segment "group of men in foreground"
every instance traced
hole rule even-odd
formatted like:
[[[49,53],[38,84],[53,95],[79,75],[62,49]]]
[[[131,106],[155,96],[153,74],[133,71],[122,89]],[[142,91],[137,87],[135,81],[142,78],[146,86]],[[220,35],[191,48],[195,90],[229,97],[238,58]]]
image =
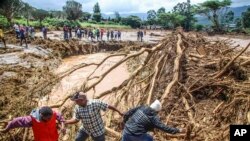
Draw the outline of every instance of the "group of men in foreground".
[[[128,111],[124,114],[115,107],[96,99],[87,99],[86,94],[82,92],[76,92],[70,99],[75,102],[74,114],[71,120],[65,120],[60,113],[54,111],[49,107],[45,106],[38,109],[33,110],[30,115],[22,117],[18,117],[9,122],[5,128],[0,132],[7,133],[11,129],[21,127],[32,127],[33,132],[35,141],[59,141],[59,134],[57,129],[56,120],[61,124],[60,129],[62,134],[65,134],[65,125],[74,124],[78,123],[80,121],[82,122],[81,126],[75,138],[75,141],[86,141],[90,136],[93,141],[105,141],[105,130],[104,123],[101,116],[101,111],[105,111],[108,109],[112,110],[116,112],[123,117],[124,128],[122,135],[122,141],[153,141],[153,137],[147,133],[147,132],[156,128],[168,133],[174,134],[177,133],[183,133],[186,131],[183,129],[179,129],[167,126],[161,122],[159,116],[157,115],[161,110],[161,103],[157,100],[149,106],[140,106],[132,109]]]

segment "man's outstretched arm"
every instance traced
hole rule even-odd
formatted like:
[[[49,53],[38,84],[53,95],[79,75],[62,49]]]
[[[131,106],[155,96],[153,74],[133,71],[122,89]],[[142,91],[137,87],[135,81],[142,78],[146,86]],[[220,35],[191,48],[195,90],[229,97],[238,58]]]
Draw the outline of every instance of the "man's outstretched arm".
[[[118,113],[122,116],[125,115],[115,107],[111,105],[108,105],[108,108],[112,110],[117,112]]]
[[[7,126],[2,130],[0,131],[3,133],[5,133],[9,131],[10,129],[24,127],[31,127],[32,125],[32,121],[31,116],[25,116],[23,117],[19,117],[15,118],[7,124]]]
[[[180,129],[172,127],[170,127],[161,122],[158,116],[157,115],[154,119],[153,117],[152,123],[154,124],[155,128],[159,129],[165,132],[172,134],[180,133],[184,133],[186,131],[184,129]]]
[[[69,120],[65,120],[64,124],[66,125],[69,124],[74,124],[79,122],[79,120],[75,118],[73,118]]]

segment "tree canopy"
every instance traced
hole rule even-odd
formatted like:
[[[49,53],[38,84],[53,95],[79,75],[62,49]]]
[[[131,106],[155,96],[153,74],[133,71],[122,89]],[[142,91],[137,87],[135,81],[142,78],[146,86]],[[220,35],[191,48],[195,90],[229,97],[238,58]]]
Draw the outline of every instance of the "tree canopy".
[[[21,7],[22,9],[23,4],[21,0],[2,0],[1,2],[0,9],[0,13],[6,17],[9,23],[12,23],[12,20],[15,14],[16,15],[19,11],[20,13]]]
[[[66,13],[68,21],[69,20],[76,20],[80,18],[81,18],[82,14],[82,4],[79,3],[73,0],[69,0],[65,3],[67,4],[63,7],[63,11]]]
[[[215,31],[219,32],[222,31],[222,28],[220,24],[222,24],[219,21],[219,15],[225,15],[223,14],[219,14],[219,13],[221,9],[231,5],[231,0],[221,0],[223,1],[217,0],[208,0],[210,1],[206,1],[202,3],[197,6],[196,7],[196,12],[202,15],[203,15],[207,16],[209,20],[213,23],[213,27]]]
[[[157,13],[156,14],[155,10],[149,10],[147,13],[147,19],[149,24],[152,25],[156,23]]]
[[[101,13],[100,7],[98,2],[94,5],[93,12],[93,20],[97,22],[100,22],[101,20],[101,16],[102,18]]]
[[[126,25],[129,25],[133,28],[139,28],[141,26],[141,22],[142,22],[140,18],[138,16],[134,16],[132,15],[126,18],[122,18],[122,23]]]
[[[244,12],[242,14],[242,21],[243,27],[248,28],[250,28],[250,8],[249,8]]]

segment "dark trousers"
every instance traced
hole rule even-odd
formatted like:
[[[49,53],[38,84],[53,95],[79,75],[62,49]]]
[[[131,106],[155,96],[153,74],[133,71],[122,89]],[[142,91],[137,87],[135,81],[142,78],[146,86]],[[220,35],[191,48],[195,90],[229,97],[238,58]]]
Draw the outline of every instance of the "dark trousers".
[[[123,141],[153,141],[153,137],[148,134],[144,134],[136,136],[125,133],[123,133],[122,140]]]
[[[26,37],[22,37],[21,35],[20,40],[20,45],[21,47],[24,39],[26,46],[26,48],[28,48],[27,41],[26,42]]]
[[[20,35],[19,31],[16,31],[16,37],[18,40],[19,37],[19,33]]]
[[[89,136],[89,135],[82,130],[79,130],[76,137],[75,141],[86,141]],[[102,135],[97,137],[95,137],[91,136],[93,141],[105,141],[105,134]]]

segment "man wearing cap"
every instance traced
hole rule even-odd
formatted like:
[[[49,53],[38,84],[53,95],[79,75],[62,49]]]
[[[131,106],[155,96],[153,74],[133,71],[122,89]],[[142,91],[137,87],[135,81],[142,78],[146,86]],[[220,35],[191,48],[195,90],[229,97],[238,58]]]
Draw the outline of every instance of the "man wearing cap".
[[[105,130],[103,121],[101,115],[101,110],[104,111],[108,109],[110,109],[117,112],[118,113],[122,116],[123,116],[122,112],[121,112],[114,107],[96,99],[90,100],[88,100],[86,96],[87,95],[82,92],[76,92],[71,98],[71,100],[75,102],[76,104],[74,111],[74,115],[72,119],[68,120],[65,121],[65,124],[73,124],[78,123],[81,119],[82,125],[76,137],[75,141],[86,141],[89,136],[91,136],[94,141],[105,141]]]
[[[46,107],[42,107],[39,109],[34,109],[29,116],[19,117],[16,118],[9,122],[5,129],[1,130],[1,132],[5,133],[9,131],[10,129],[22,127],[32,127],[32,128],[34,135],[34,140],[37,141],[58,141],[59,137],[59,135],[57,130],[56,119],[60,124],[61,122],[61,130],[63,133],[64,135],[65,131],[64,124],[64,120],[62,116],[58,113],[53,111],[52,110],[50,107],[44,106]]]
[[[165,132],[173,134],[178,133],[184,132],[184,130],[170,127],[167,126],[161,122],[159,117],[157,114],[161,109],[161,103],[157,100],[149,106],[140,106],[132,109],[125,113],[124,117],[124,121],[125,125],[122,138],[122,141],[153,141],[153,137],[146,133],[149,131],[154,129],[155,128],[159,129]]]

